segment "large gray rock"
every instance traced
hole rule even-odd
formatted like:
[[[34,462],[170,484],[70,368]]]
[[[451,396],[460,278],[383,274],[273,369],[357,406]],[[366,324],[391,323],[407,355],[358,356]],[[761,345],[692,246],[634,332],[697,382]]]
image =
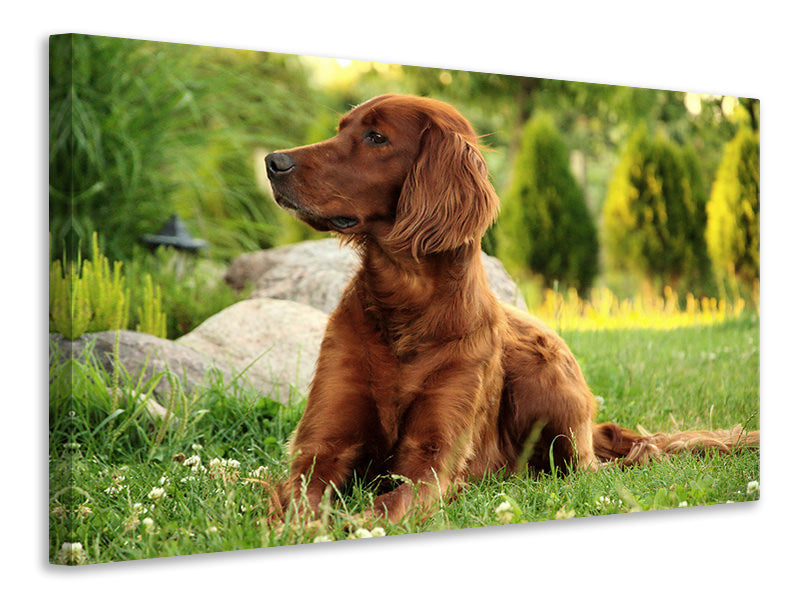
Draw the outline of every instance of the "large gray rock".
[[[355,251],[349,246],[340,246],[338,240],[331,238],[322,240],[312,240],[243,255],[232,262],[225,276],[226,282],[239,289],[248,283],[256,284],[251,298],[272,298],[289,300],[309,305],[329,315],[338,304],[344,289],[358,267],[359,259]]]
[[[340,245],[336,238],[307,241],[271,249],[244,254],[233,261],[225,275],[225,280],[235,289],[240,290],[252,283],[255,287],[251,297],[285,299],[310,305],[329,315],[337,305],[344,289],[359,265],[358,255],[352,247]],[[498,259],[482,253],[490,286],[500,299],[523,309],[527,309],[521,293]]]
[[[127,375],[120,375],[119,385],[135,386],[139,381],[146,382],[156,375],[167,373],[159,379],[154,391],[160,399],[167,398],[178,379],[182,389],[189,393],[196,387],[204,384],[207,368],[207,361],[203,355],[189,347],[148,334],[125,330],[84,334],[72,342],[58,334],[50,334],[50,362],[62,363],[71,358],[85,362],[89,359],[87,353],[90,349],[99,366],[110,375],[114,372],[116,362]]]
[[[132,386],[141,378],[145,381],[155,375],[166,372],[154,390],[156,396],[163,404],[168,398],[176,378],[187,393],[207,383],[212,369],[226,382],[235,381],[247,391],[285,403],[299,394],[305,396],[311,381],[327,321],[327,315],[309,306],[289,301],[263,298],[244,300],[227,308],[208,319],[187,335],[172,341],[133,331],[110,331],[86,334],[72,342],[56,334],[51,334],[50,360],[63,362],[71,357],[85,360],[87,348],[91,348],[100,366],[108,373],[112,373],[117,360],[129,375],[117,383],[122,386]]]
[[[236,378],[238,383],[259,393],[285,403],[299,392],[304,397],[311,381],[328,316],[312,307],[290,301],[265,298],[255,298],[238,302],[208,319],[191,332],[178,339],[176,343],[200,353],[227,378]]]

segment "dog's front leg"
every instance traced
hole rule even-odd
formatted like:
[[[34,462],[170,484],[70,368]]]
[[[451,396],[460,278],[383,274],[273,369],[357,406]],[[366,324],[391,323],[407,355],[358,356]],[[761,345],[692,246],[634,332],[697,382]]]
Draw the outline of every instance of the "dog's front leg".
[[[327,486],[342,487],[348,482],[373,443],[377,428],[373,397],[363,377],[365,369],[352,345],[334,344],[332,336],[325,339],[305,411],[290,441],[289,450],[291,461],[290,476],[284,486],[284,505],[293,500],[299,511],[318,516],[320,502]]]
[[[450,496],[459,484],[472,451],[478,406],[485,402],[486,390],[479,375],[480,369],[462,365],[452,365],[437,373],[431,384],[413,401],[406,414],[399,440],[392,451],[391,472],[403,481],[398,487],[377,497],[371,510],[363,516],[367,518],[385,518],[392,522],[397,522],[412,509],[419,509],[425,517],[438,501]]]

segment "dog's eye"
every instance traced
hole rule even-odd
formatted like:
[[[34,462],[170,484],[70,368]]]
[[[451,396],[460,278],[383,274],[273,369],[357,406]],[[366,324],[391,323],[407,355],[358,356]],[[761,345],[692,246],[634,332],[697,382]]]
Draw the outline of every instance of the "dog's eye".
[[[364,137],[367,142],[373,145],[384,145],[389,142],[388,138],[382,134],[374,130],[370,130],[364,133]]]

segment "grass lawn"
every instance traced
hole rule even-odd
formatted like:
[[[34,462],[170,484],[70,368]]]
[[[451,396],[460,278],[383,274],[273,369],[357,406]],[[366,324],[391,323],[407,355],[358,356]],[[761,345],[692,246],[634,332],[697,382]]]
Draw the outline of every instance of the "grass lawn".
[[[759,453],[750,451],[734,456],[682,456],[645,467],[606,469],[597,474],[574,472],[558,477],[525,473],[502,479],[491,477],[475,482],[428,520],[411,515],[401,523],[376,529],[355,529],[351,517],[369,504],[375,489],[368,483],[358,483],[343,497],[333,497],[323,527],[266,529],[262,489],[245,479],[282,475],[288,462],[282,447],[301,414],[302,405],[285,406],[266,398],[248,397],[242,390],[213,382],[190,398],[176,391],[170,406],[179,419],[168,424],[149,416],[142,402],[124,402],[107,391],[119,382],[146,391],[151,382],[114,381],[93,368],[72,365],[72,370],[51,370],[50,443],[50,562],[93,563],[192,554],[359,537],[397,534],[753,500],[758,498]],[[759,428],[759,318],[747,313],[724,323],[667,330],[642,329],[563,332],[596,395],[602,398],[598,419],[655,430],[729,427],[739,422],[749,429]]]

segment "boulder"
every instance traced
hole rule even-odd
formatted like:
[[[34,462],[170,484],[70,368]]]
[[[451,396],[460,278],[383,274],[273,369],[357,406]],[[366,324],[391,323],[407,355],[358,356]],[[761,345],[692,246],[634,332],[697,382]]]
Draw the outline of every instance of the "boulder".
[[[125,330],[86,333],[72,342],[58,334],[50,334],[50,362],[62,363],[71,358],[85,362],[89,359],[86,353],[90,350],[101,368],[110,374],[114,372],[115,355],[127,376],[122,375],[120,383],[130,382],[133,387],[138,381],[145,382],[155,375],[168,372],[169,376],[161,378],[153,390],[160,399],[166,399],[173,388],[169,378],[177,378],[185,391],[190,393],[195,387],[204,384],[207,368],[207,362],[204,356],[191,348],[148,334]]]
[[[237,382],[259,393],[285,403],[299,392],[304,396],[311,381],[327,321],[327,315],[312,307],[290,301],[265,298],[253,298],[236,303],[208,319],[191,332],[178,339],[176,343],[202,355],[222,372],[224,379],[237,378]]]
[[[156,396],[163,404],[171,391],[170,378],[178,378],[187,394],[196,387],[208,383],[207,378],[212,368],[220,374],[224,382],[235,381],[248,392],[266,396],[285,404],[299,393],[304,397],[311,381],[328,316],[312,307],[289,301],[263,298],[244,300],[209,318],[190,333],[174,341],[132,331],[110,331],[86,334],[72,342],[57,334],[51,334],[50,360],[62,362],[70,357],[86,361],[86,350],[90,347],[100,366],[108,373],[112,373],[116,355],[130,378],[124,378],[120,383],[145,381],[154,375],[168,370],[170,377],[162,377],[154,390]]]
[[[224,278],[234,287],[251,283],[255,285],[251,298],[272,298],[290,300],[311,306],[329,315],[337,305],[344,289],[359,265],[359,257],[350,246],[340,246],[338,239],[330,238],[321,240],[312,240],[243,255],[234,260]]]
[[[350,246],[342,245],[334,238],[313,240],[241,255],[232,262],[224,278],[234,289],[240,290],[249,284],[256,286],[250,297],[284,299],[310,305],[329,315],[337,305],[347,283],[356,271],[360,261],[356,251]],[[500,299],[527,311],[522,294],[499,260],[483,253],[482,256],[490,286]]]

